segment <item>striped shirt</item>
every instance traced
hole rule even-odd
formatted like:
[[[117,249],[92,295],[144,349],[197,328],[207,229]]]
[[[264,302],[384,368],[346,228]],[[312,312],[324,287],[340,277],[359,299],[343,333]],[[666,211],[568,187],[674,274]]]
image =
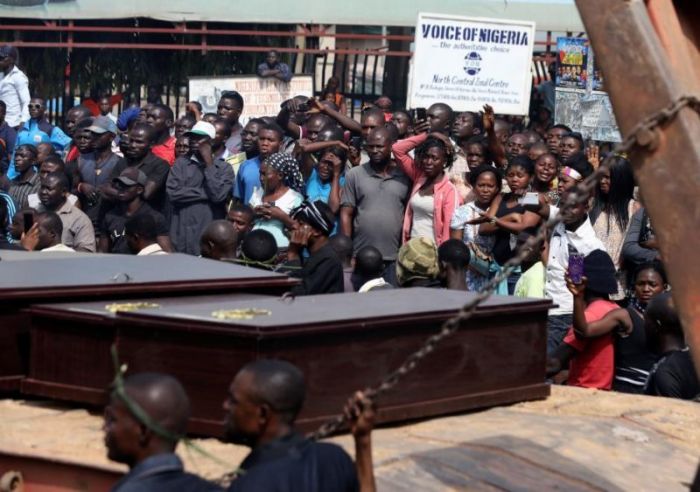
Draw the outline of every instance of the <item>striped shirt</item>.
[[[28,197],[30,194],[37,193],[40,187],[40,177],[38,173],[34,172],[32,176],[28,180],[24,180],[19,176],[11,181],[10,187],[8,193],[13,199],[18,209],[28,208]]]

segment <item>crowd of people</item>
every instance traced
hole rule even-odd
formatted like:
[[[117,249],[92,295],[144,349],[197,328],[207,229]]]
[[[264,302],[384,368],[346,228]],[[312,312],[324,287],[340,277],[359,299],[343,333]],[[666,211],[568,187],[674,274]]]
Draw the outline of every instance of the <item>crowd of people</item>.
[[[285,273],[302,279],[292,295],[356,292],[420,286],[478,292],[499,273],[526,240],[558,214],[563,200],[609,156],[612,161],[589,199],[563,210],[563,222],[549,228],[546,242],[495,288],[498,294],[552,299],[554,306],[548,314],[548,377],[582,387],[692,399],[700,393],[700,387],[670,294],[655,235],[626,155],[613,155],[553,119],[552,107],[534,91],[531,117],[500,116],[487,104],[481,112],[457,112],[439,101],[427,108],[399,109],[385,95],[363,106],[359,121],[348,116],[338,78],[332,76],[318,99],[298,95],[284,102],[276,115],[245,115],[245,98],[234,90],[222,92],[216,113],[204,113],[194,101],[180,118],[154,94],[144,106],[128,106],[118,116],[111,114],[116,98],[107,94],[67,110],[62,129],[48,122],[45,99],[28,91],[26,76],[16,67],[17,50],[5,45],[0,50],[0,141],[0,248],[36,251],[72,251],[149,255],[183,253]],[[291,75],[272,52],[258,70],[260,76],[288,80]]]

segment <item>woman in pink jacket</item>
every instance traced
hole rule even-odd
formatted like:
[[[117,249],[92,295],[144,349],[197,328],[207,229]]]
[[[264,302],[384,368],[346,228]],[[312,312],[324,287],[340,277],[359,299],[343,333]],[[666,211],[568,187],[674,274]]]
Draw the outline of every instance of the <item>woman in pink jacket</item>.
[[[434,133],[429,134],[424,133],[396,142],[392,147],[393,152],[402,169],[413,181],[411,196],[407,205],[403,225],[403,243],[414,237],[425,237],[432,238],[438,246],[450,238],[450,222],[455,209],[460,205],[460,199],[456,188],[450,181],[446,172],[453,162],[454,154],[452,144],[445,135]],[[415,160],[408,153],[415,148]]]

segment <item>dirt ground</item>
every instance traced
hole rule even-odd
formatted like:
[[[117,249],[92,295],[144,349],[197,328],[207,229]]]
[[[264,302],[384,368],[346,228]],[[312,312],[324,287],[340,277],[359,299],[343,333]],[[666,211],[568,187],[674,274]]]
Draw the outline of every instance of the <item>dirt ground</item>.
[[[700,456],[700,406],[696,403],[556,386],[547,400],[525,403],[376,430],[373,435],[375,470],[380,490],[414,491],[475,490],[686,490],[694,475]],[[31,453],[116,470],[125,469],[107,460],[102,439],[102,416],[52,402],[26,402],[18,400],[1,400],[0,405],[0,451]],[[207,438],[194,441],[222,462],[215,462],[180,445],[178,451],[185,461],[187,469],[208,478],[216,478],[235,468],[249,450]],[[331,439],[353,454],[352,441],[347,435]]]

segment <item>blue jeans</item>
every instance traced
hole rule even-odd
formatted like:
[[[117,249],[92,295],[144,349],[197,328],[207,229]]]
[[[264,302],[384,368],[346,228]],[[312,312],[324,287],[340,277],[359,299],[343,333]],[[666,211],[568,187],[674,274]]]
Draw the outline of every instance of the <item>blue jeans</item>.
[[[562,315],[555,315],[547,317],[547,353],[550,354],[562,343],[566,334],[573,323],[573,314],[564,314]]]

